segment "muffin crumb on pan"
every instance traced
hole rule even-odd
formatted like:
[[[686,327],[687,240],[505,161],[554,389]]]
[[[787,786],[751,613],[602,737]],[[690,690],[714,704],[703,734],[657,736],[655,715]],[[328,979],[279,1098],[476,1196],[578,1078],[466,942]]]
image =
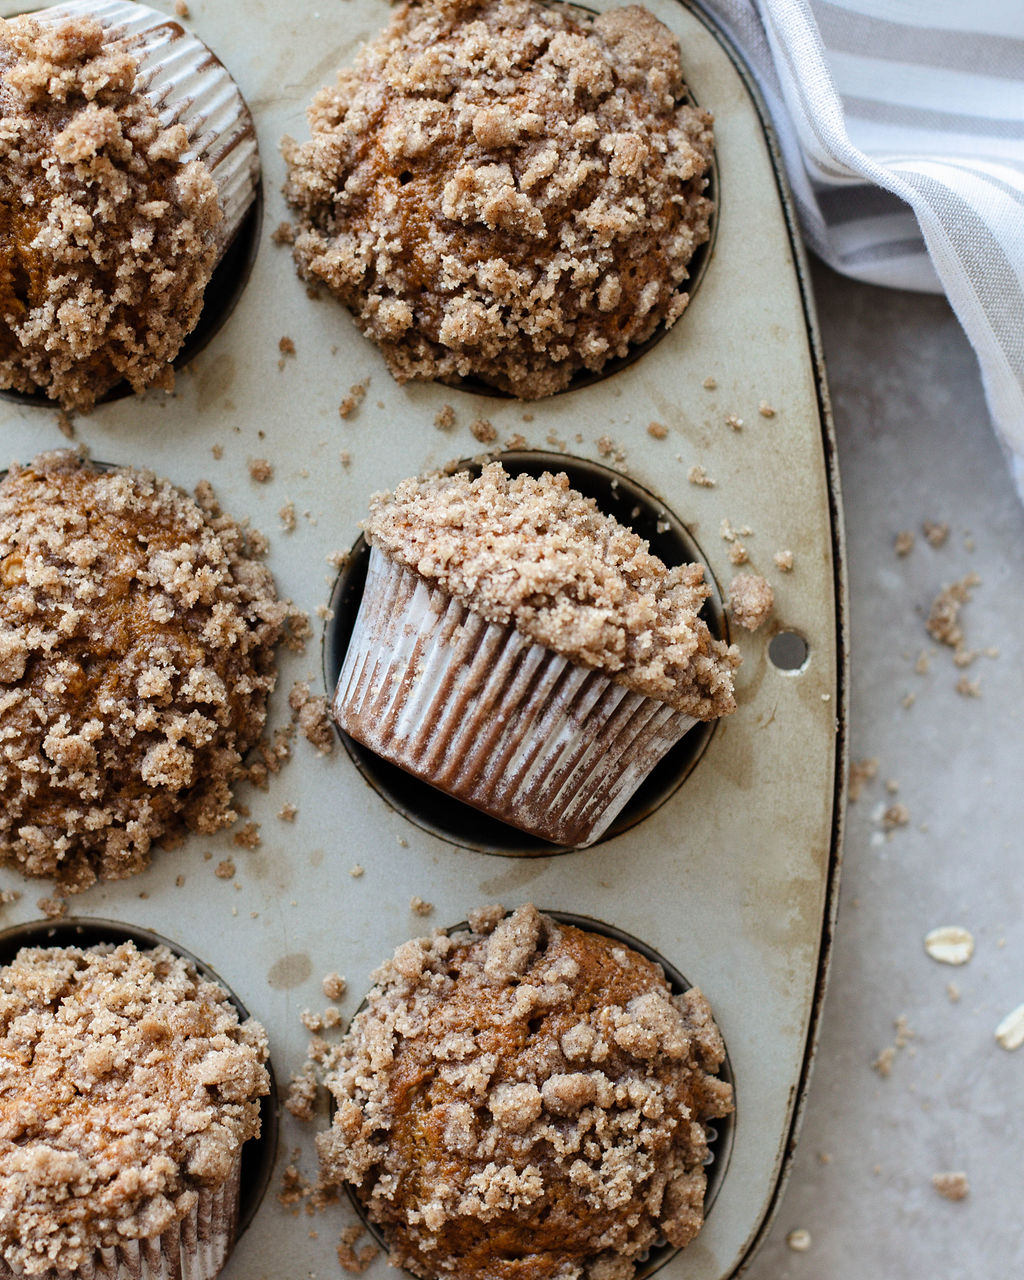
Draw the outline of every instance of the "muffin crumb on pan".
[[[185,158],[189,138],[182,124],[163,127],[152,104],[134,88],[139,67],[129,41],[110,39],[99,21],[83,16],[53,23],[23,16],[0,22],[0,318],[0,385],[22,392],[42,392],[68,409],[88,412],[96,400],[124,378],[135,391],[173,385],[170,363],[199,319],[205,287],[218,257],[216,229],[223,218],[216,183],[201,160]]]
[[[636,1259],[662,1238],[679,1248],[693,1239],[702,1225],[709,1121],[733,1111],[732,1087],[716,1075],[725,1057],[722,1041],[703,996],[695,988],[673,996],[661,968],[614,939],[557,922],[528,904],[504,919],[500,906],[471,914],[469,930],[406,942],[374,975],[375,985],[347,1035],[328,1057],[327,1082],[337,1105],[332,1126],[318,1141],[324,1183],[349,1183],[390,1245],[391,1261],[422,1277],[485,1280],[501,1277],[618,1280],[632,1275]]]
[[[55,876],[67,891],[78,891],[99,878],[120,879],[144,868],[153,843],[190,829],[207,835],[235,821],[231,788],[243,772],[243,757],[261,738],[268,696],[276,680],[274,652],[287,616],[267,568],[251,558],[241,526],[222,512],[205,486],[202,506],[150,472],[126,468],[99,470],[69,451],[58,451],[13,468],[0,483],[0,845],[0,858],[30,875]]]
[[[0,971],[0,1055],[19,1067],[0,1076],[0,1270],[6,1275],[98,1274],[114,1274],[100,1254],[116,1252],[125,1266],[140,1249],[141,1277],[180,1273],[164,1269],[185,1250],[201,1248],[205,1263],[194,1260],[187,1274],[211,1280],[234,1235],[242,1145],[260,1132],[259,1098],[269,1092],[266,1033],[254,1020],[241,1023],[226,993],[165,946],[140,951],[131,941],[118,946],[25,948]]]
[[[538,398],[564,389],[578,370],[598,370],[679,317],[689,300],[682,288],[693,252],[708,238],[712,203],[704,194],[712,156],[711,116],[685,102],[678,44],[671,32],[642,7],[632,6],[595,16],[530,0],[433,0],[401,5],[385,32],[362,48],[354,64],[317,95],[309,111],[311,141],[282,143],[289,171],[285,192],[297,215],[294,259],[303,278],[324,284],[353,311],[358,326],[377,343],[397,380],[475,378],[524,399]]]

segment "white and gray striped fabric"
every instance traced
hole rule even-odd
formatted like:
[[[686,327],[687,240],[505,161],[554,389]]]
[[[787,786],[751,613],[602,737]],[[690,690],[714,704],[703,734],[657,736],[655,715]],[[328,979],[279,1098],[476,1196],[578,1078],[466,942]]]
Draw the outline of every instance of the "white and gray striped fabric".
[[[1008,452],[1019,492],[1024,498],[1024,0],[698,0],[724,27],[754,73],[772,116],[806,241],[814,252],[843,274],[890,287],[945,292],[978,355],[992,417]]]

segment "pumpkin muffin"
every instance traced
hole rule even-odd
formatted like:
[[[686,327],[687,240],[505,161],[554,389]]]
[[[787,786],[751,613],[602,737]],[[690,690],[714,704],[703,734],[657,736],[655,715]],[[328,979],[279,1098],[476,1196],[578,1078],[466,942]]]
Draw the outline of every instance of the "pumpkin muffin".
[[[162,15],[139,4],[73,4],[0,23],[0,387],[50,397],[65,409],[85,412],[123,379],[136,391],[173,386],[172,362],[200,318],[206,285],[255,196],[258,162],[252,121],[234,83],[201,43]],[[221,105],[212,131],[202,113],[216,95]],[[171,68],[152,97],[145,89],[166,61]]]
[[[220,1269],[235,1237],[243,1143],[260,1133],[259,1098],[269,1092],[266,1033],[252,1019],[241,1024],[226,990],[199,976],[191,964],[163,946],[141,952],[130,941],[120,946],[25,948],[0,971],[0,1057],[17,1068],[0,1074],[0,1277],[51,1280],[71,1274],[109,1280],[128,1275],[146,1280],[185,1274],[198,1280],[211,1280]]]
[[[187,829],[210,834],[235,820],[230,793],[247,751],[259,741],[276,675],[274,651],[286,618],[268,570],[248,554],[245,534],[234,520],[220,512],[206,485],[198,503],[149,472],[126,468],[100,470],[70,451],[58,451],[13,468],[0,485],[0,858],[31,875],[56,877],[68,892],[85,888],[98,877],[120,879],[144,868],[153,842],[178,837]]]
[[[337,1105],[331,1129],[318,1140],[324,1182],[349,1183],[390,1246],[391,1262],[427,1280],[578,1280],[627,1280],[640,1256],[661,1238],[682,1248],[702,1227],[708,1123],[733,1111],[732,1088],[716,1075],[724,1060],[724,1047],[705,1000],[695,988],[673,996],[660,966],[602,934],[560,924],[527,904],[505,919],[501,908],[487,908],[470,916],[470,930],[408,942],[374,975],[376,984],[335,1053],[326,1079]]]
[[[556,844],[582,846],[597,841],[656,763],[698,722],[718,719],[734,710],[733,673],[739,662],[738,651],[712,635],[700,612],[711,591],[699,563],[667,567],[640,537],[571,488],[566,474],[512,477],[495,461],[474,479],[467,473],[405,480],[393,492],[375,495],[364,528],[371,550],[366,586],[332,706],[340,727],[374,752],[460,800]]]
[[[679,317],[689,298],[683,287],[695,248],[708,239],[712,205],[704,194],[712,156],[711,116],[685,103],[678,42],[647,10],[635,5],[591,18],[583,12],[532,0],[429,0],[401,5],[385,31],[361,50],[353,66],[317,95],[309,112],[311,141],[283,141],[290,174],[284,192],[298,215],[294,254],[301,276],[326,286],[351,309],[360,328],[379,345],[397,380],[474,378],[526,400],[560,391],[580,369],[595,370]]]

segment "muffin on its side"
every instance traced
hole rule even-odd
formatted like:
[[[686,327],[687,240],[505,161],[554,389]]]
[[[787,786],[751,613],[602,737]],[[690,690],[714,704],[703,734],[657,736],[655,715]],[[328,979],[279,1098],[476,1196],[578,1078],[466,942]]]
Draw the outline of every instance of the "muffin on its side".
[[[708,1123],[733,1111],[732,1088],[717,1076],[725,1052],[707,1003],[695,988],[673,997],[660,966],[602,934],[564,925],[525,905],[503,920],[501,907],[471,914],[469,931],[409,941],[374,975],[375,985],[330,1062],[327,1082],[337,1104],[332,1128],[318,1139],[323,1181],[350,1184],[389,1243],[392,1262],[427,1280],[627,1280],[638,1258],[661,1237],[681,1248],[702,1227]]]
[[[375,494],[364,530],[372,551],[366,585],[332,707],[343,730],[387,760],[470,805],[554,843],[583,846],[597,841],[658,760],[696,723],[724,716],[734,709],[733,676],[739,653],[712,635],[700,612],[710,592],[700,564],[667,567],[641,538],[570,487],[566,474],[512,477],[495,461],[473,480],[468,473],[402,481],[393,494]]]
[[[73,1274],[108,1280],[127,1275],[148,1280],[183,1274],[197,1280],[211,1280],[221,1268],[234,1239],[243,1143],[260,1133],[259,1099],[269,1091],[266,1033],[256,1021],[241,1023],[227,993],[166,947],[141,952],[130,942],[117,947],[24,948],[0,973],[0,1057],[13,1068],[0,1073],[0,1280],[26,1276],[49,1280]]]
[[[276,675],[274,652],[286,619],[269,571],[248,554],[245,533],[202,489],[203,506],[149,472],[128,468],[100,471],[66,450],[13,469],[0,483],[0,857],[32,875],[57,877],[67,891],[84,889],[98,877],[120,879],[145,867],[152,843],[190,829],[209,834],[235,821],[230,794],[247,751],[259,741]]]
[[[135,392],[174,385],[171,363],[198,322],[211,273],[254,199],[258,170],[255,130],[237,88],[205,47],[157,11],[118,0],[94,0],[0,22],[0,387],[27,393],[41,392],[66,409],[83,412],[124,379]],[[214,128],[204,118],[206,110],[214,112]]]
[[[294,258],[303,277],[324,284],[353,311],[358,326],[379,345],[397,380],[474,378],[530,400],[560,391],[580,369],[595,370],[679,317],[689,299],[683,287],[694,250],[708,238],[712,204],[704,194],[712,155],[711,116],[684,103],[678,42],[667,28],[639,5],[588,17],[582,12],[533,0],[429,0],[401,5],[385,32],[362,48],[354,64],[317,95],[309,113],[312,137],[307,143],[283,142],[290,175],[284,192],[298,214]]]

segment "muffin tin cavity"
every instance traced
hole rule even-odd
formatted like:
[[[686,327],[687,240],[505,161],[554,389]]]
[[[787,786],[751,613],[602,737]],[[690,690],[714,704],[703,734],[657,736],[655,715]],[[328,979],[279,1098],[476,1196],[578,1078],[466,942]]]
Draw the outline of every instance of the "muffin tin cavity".
[[[163,945],[192,964],[204,978],[219,985],[227,993],[242,1022],[251,1016],[244,1004],[212,968],[185,948],[158,933],[141,927],[99,918],[60,921],[38,920],[15,926],[0,932],[0,965],[10,964],[22,948],[69,947],[89,948],[106,943],[116,945],[131,941],[140,949],[150,949]],[[279,1123],[278,1091],[272,1062],[268,1059],[265,1064],[270,1080],[270,1092],[260,1100],[261,1135],[243,1146],[241,1181],[236,1239],[242,1235],[252,1222],[269,1187],[277,1151]]]
[[[510,475],[565,471],[573,488],[596,501],[599,508],[649,541],[652,551],[670,566],[686,562],[701,563],[712,593],[701,614],[715,639],[729,640],[721,592],[701,549],[683,522],[651,493],[627,477],[597,463],[565,455],[534,451],[509,451],[496,456]],[[342,743],[365,780],[388,804],[416,826],[460,847],[504,856],[548,856],[572,851],[524,833],[447,795],[388,762],[339,730]],[[592,848],[632,828],[658,809],[692,773],[713,737],[718,720],[696,724],[649,774],[603,837]],[[369,560],[369,547],[361,535],[334,587],[330,603],[331,613],[323,634],[322,659],[326,696],[331,700],[359,608]],[[476,475],[487,458],[459,464]]]

